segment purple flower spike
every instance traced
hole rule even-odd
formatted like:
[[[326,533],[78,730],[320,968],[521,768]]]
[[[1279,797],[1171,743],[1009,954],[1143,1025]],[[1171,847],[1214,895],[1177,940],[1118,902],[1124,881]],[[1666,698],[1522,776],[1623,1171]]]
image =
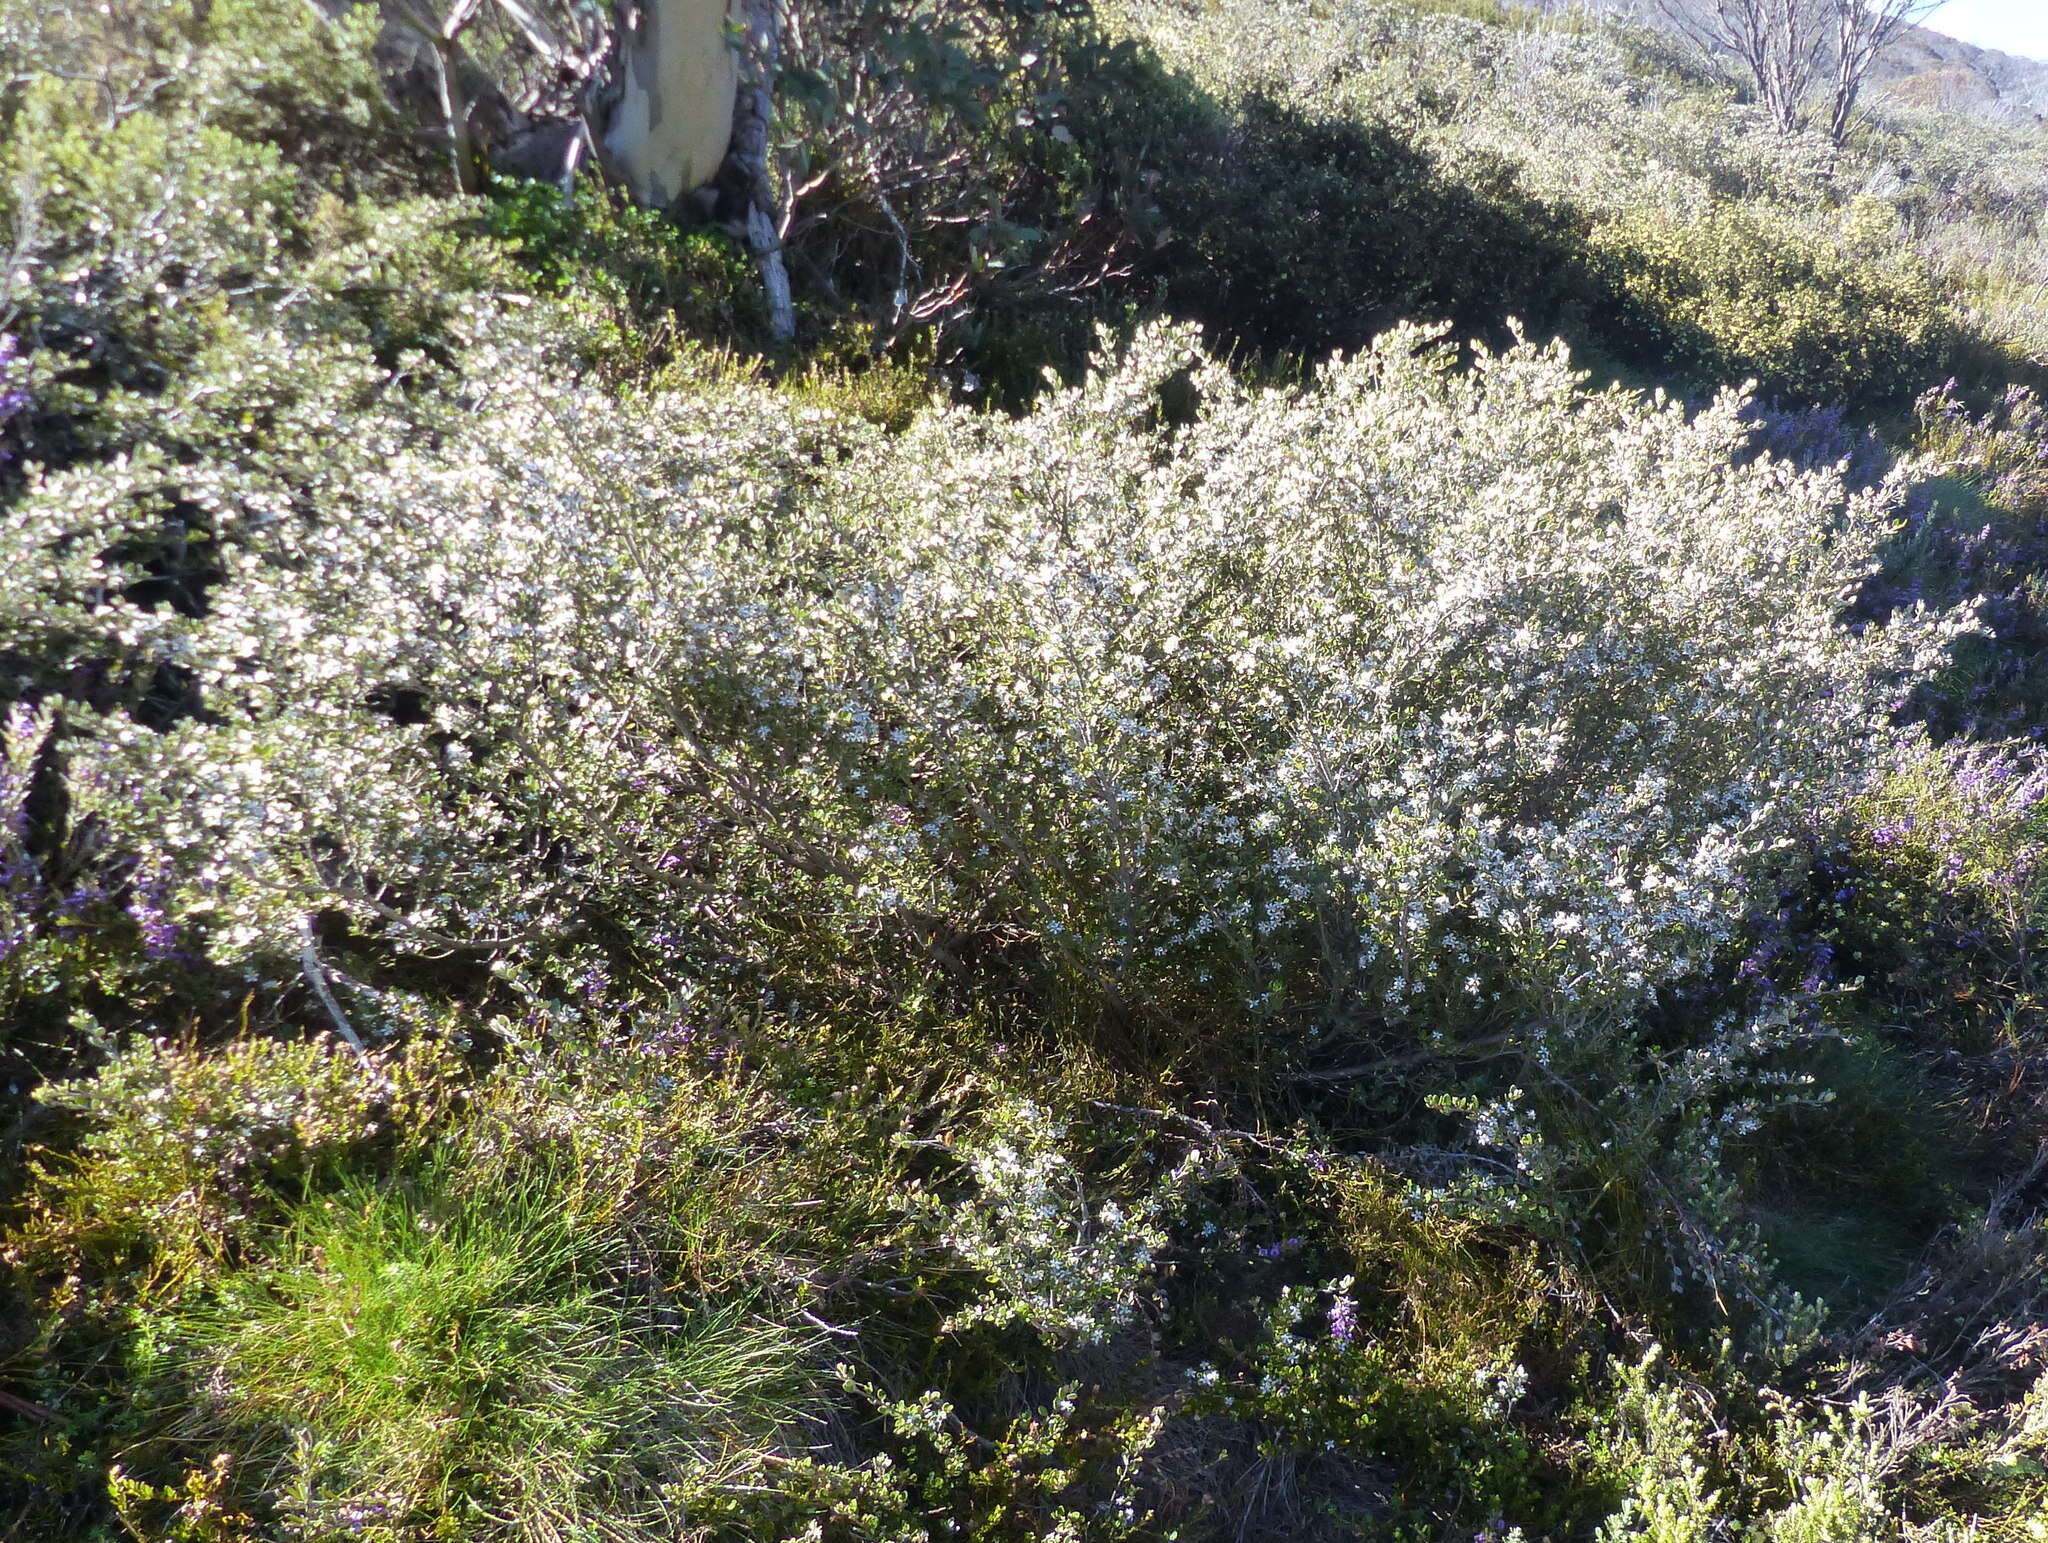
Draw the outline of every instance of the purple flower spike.
[[[167,886],[164,878],[159,875],[137,882],[126,908],[141,932],[145,955],[151,960],[160,961],[176,957],[178,930],[164,908]]]
[[[8,421],[27,411],[34,404],[30,394],[24,389],[13,383],[11,378],[20,359],[18,340],[13,334],[0,334],[0,429],[4,429]],[[11,453],[0,447],[0,465],[13,458]]]
[[[1337,1298],[1330,1310],[1328,1320],[1331,1340],[1340,1346],[1349,1346],[1356,1333],[1356,1304],[1348,1294]]]

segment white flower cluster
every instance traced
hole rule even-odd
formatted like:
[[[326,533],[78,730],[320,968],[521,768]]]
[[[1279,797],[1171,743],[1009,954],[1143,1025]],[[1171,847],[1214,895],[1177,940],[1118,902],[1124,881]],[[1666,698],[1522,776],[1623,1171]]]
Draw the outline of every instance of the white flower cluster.
[[[1540,1070],[1540,1097],[1517,1085],[1492,1098],[1440,1094],[1431,1102],[1444,1113],[1465,1117],[1473,1150],[1450,1163],[1449,1179],[1427,1192],[1427,1202],[1483,1219],[1578,1232],[1585,1196],[1628,1194],[1641,1209],[1643,1234],[1621,1241],[1663,1258],[1673,1298],[1695,1291],[1738,1321],[1744,1349],[1783,1364],[1810,1349],[1823,1327],[1825,1307],[1778,1282],[1763,1236],[1743,1203],[1728,1147],[1756,1131],[1771,1111],[1824,1104],[1835,1096],[1806,1073],[1785,1069],[1785,1052],[1815,1036],[1783,1004],[1751,1016],[1724,1015],[1684,1048],[1647,1046],[1636,1033],[1599,1021],[1561,1025],[1535,1035],[1532,1059]]]
[[[1038,1105],[1019,1100],[995,1110],[984,1140],[963,1152],[977,1192],[946,1217],[945,1243],[986,1280],[991,1292],[949,1321],[949,1330],[977,1323],[1022,1323],[1061,1343],[1099,1344],[1131,1319],[1170,1220],[1180,1211],[1201,1168],[1199,1155],[1187,1158],[1128,1210],[1113,1201],[1091,1202],[1082,1177],[1061,1146],[1066,1129]]]
[[[175,642],[206,710],[159,734],[116,716],[75,725],[81,801],[171,880],[177,921],[201,923],[218,957],[289,946],[306,911],[336,905],[403,946],[519,948],[601,910],[662,955],[734,954],[788,924],[1019,935],[1128,992],[1165,978],[1264,1010],[1311,977],[1324,998],[1443,1029],[1509,998],[1524,1011],[1626,1010],[1719,948],[1806,810],[1836,807],[1888,751],[1887,713],[1959,625],[1912,611],[1852,634],[1838,612],[1890,527],[1883,499],[1744,451],[1738,398],[1700,412],[1618,391],[1588,393],[1560,349],[1521,346],[1463,369],[1430,335],[1404,328],[1300,390],[1252,390],[1203,357],[1191,333],[1158,326],[1021,420],[935,409],[897,439],[741,387],[623,402],[554,374],[511,324],[472,315],[468,399],[426,438],[368,411],[356,443],[324,446],[310,514],[285,513],[269,482],[219,479],[226,576]],[[25,528],[78,501],[53,484],[25,500]],[[1191,379],[1199,409],[1175,423],[1161,392]]]

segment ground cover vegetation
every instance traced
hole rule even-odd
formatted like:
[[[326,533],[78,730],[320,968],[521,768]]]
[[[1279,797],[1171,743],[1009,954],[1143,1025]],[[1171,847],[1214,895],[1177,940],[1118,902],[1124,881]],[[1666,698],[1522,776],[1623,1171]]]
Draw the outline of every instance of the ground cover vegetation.
[[[1869,103],[1841,146],[1784,135],[1710,66],[1649,35],[1470,3],[795,6],[775,149],[800,334],[773,345],[743,248],[583,184],[455,191],[442,134],[392,104],[367,15],[332,23],[298,0],[0,1],[0,1141],[0,1536],[210,1543],[764,1539],[1998,1540],[2048,1537],[2048,1072],[2037,958],[2048,829],[2043,692],[2048,138]],[[513,36],[484,65],[531,76]]]

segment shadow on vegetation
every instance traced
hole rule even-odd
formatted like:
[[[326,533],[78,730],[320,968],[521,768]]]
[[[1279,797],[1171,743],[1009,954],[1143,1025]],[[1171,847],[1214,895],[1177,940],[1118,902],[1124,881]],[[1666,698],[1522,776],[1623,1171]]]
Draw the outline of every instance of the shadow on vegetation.
[[[927,357],[980,377],[993,400],[1016,408],[1038,391],[1048,366],[1071,378],[1085,360],[1097,327],[1163,314],[1197,322],[1245,365],[1287,376],[1334,351],[1353,351],[1399,320],[1443,321],[1461,338],[1502,344],[1512,317],[1532,335],[1562,337],[1597,379],[1698,394],[1748,379],[1788,402],[1895,413],[1944,376],[2003,385],[2022,364],[2005,347],[1969,331],[1914,274],[1855,258],[1824,238],[1725,202],[1681,222],[1654,215],[1599,217],[1534,196],[1506,157],[1473,150],[1452,166],[1388,126],[1338,114],[1314,114],[1264,93],[1227,101],[1166,67],[1146,46],[1080,23],[1061,34],[1062,136],[1012,135],[1000,225],[1023,239],[1021,260],[972,272],[970,301],[939,327]],[[882,239],[851,218],[830,233],[791,238],[799,280],[809,279],[812,335],[828,338],[848,319],[886,316],[895,279]],[[976,269],[956,227],[911,225],[916,263],[927,274]]]

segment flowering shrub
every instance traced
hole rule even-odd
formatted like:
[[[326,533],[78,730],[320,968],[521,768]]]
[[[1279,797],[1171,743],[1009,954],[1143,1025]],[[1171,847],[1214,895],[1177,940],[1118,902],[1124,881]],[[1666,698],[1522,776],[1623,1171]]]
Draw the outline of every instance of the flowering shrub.
[[[30,801],[35,762],[48,739],[49,716],[17,704],[0,730],[0,965],[22,949],[32,938],[33,912],[42,900],[39,866],[28,847],[32,823]]]
[[[1949,894],[1973,893],[2011,926],[2018,926],[2025,907],[2032,901],[2042,875],[2041,807],[2048,798],[2048,771],[2028,747],[1952,743],[1939,751],[1927,750],[1901,767],[1870,800],[1866,838],[1871,848],[1903,866],[1918,867]]]
[[[1084,978],[1125,989],[1155,975],[1271,1011],[1321,998],[1441,1031],[1503,1013],[1624,1012],[1712,957],[1807,808],[1835,805],[1889,752],[1884,716],[1939,656],[1955,625],[1912,610],[1851,635],[1834,612],[1888,530],[1882,498],[1769,460],[1729,466],[1747,434],[1733,398],[1696,417],[1621,393],[1583,394],[1562,353],[1523,345],[1462,375],[1421,334],[1398,332],[1302,394],[1251,391],[1202,361],[1186,335],[1159,330],[1016,424],[939,413],[895,441],[743,394],[625,408],[552,380],[527,346],[484,326],[471,431],[361,471],[322,523],[280,522],[250,535],[186,652],[209,712],[159,735],[106,716],[78,757],[103,768],[92,812],[165,876],[172,918],[202,927],[221,959],[287,942],[304,913],[332,904],[405,948],[564,932],[589,911],[694,914],[689,935],[652,927],[645,944],[695,955],[778,921],[760,885],[794,885],[835,928],[890,934],[1021,926]],[[1192,423],[1163,421],[1159,393],[1190,368],[1202,403]]]
[[[19,341],[13,334],[0,333],[0,436],[4,436],[9,422],[27,412],[33,405],[33,398],[26,389],[13,383],[14,378],[23,372],[21,367]],[[12,450],[0,447],[0,468],[10,463],[17,458]]]
[[[783,1502],[808,1523],[785,1534],[806,1541],[849,1535],[882,1543],[922,1543],[934,1536],[1026,1536],[1049,1543],[1106,1543],[1151,1537],[1152,1513],[1141,1508],[1140,1467],[1158,1437],[1163,1409],[1116,1415],[1083,1407],[1082,1390],[1074,1383],[1061,1386],[1045,1405],[1021,1414],[996,1435],[982,1435],[935,1391],[908,1400],[856,1383],[850,1367],[840,1368],[851,1389],[873,1403],[900,1458],[884,1451],[856,1468],[798,1458],[783,1475]]]
[[[1151,7],[933,6],[974,25],[943,39],[870,5],[791,54],[835,136],[791,234],[847,306],[905,328],[896,365],[849,380],[816,359],[751,373],[744,278],[716,239],[551,188],[439,201],[374,76],[370,11],[330,30],[302,0],[0,1],[0,197],[16,248],[0,286],[0,979],[12,1149],[40,1142],[9,1203],[6,1308],[0,1510],[33,1531],[318,1538],[767,1537],[1865,1537],[2038,1505],[2041,1240],[2023,1173],[1886,1305],[1908,1257],[1986,1187],[1970,1165],[2033,1148],[2041,776],[2025,747],[1934,740],[1999,715],[1930,712],[1985,643],[1956,605],[1986,591],[2000,648],[2023,651],[2041,415],[2021,391],[1986,416],[1963,384],[1922,411],[1935,487],[1843,410],[1594,389],[1563,348],[1523,342],[1502,311],[1700,367],[1869,398],[1912,389],[1950,321],[1904,246],[1927,233],[1852,151],[1766,138],[1705,79],[1617,31],[1369,4]],[[1211,314],[1234,333],[1137,327],[1012,417],[932,404],[923,365],[977,336],[1030,387],[1091,294]],[[1848,1295],[1871,1327],[1844,1331],[1779,1239],[1858,1223],[1827,1164],[1898,1214]],[[1212,350],[1342,337],[1363,346],[1311,369]],[[1413,311],[1460,317],[1496,347],[1399,325]],[[1620,1339],[1674,1353],[1599,1377]]]
[[[2032,961],[2048,857],[2043,814],[2048,778],[2032,746],[1952,743],[1905,760],[1860,806],[1855,855],[1861,892],[1845,896],[1839,908],[1862,969],[1899,1004],[1913,1003],[1919,1029],[1977,1052],[2007,1042],[2039,1013],[2040,987]]]
[[[1020,1322],[1057,1341],[1099,1345],[1132,1318],[1140,1291],[1148,1285],[1155,1254],[1166,1243],[1164,1228],[1186,1204],[1188,1187],[1200,1178],[1200,1154],[1192,1154],[1129,1209],[1110,1199],[1091,1205],[1080,1175],[1059,1144],[1066,1130],[1038,1106],[1022,1102],[998,1113],[982,1143],[962,1153],[975,1180],[976,1193],[951,1211],[943,1236],[946,1245],[986,1279],[994,1293],[949,1320],[948,1328]]]
[[[1254,390],[1203,359],[1188,334],[1157,328],[1015,422],[938,410],[895,438],[743,391],[625,405],[560,380],[520,330],[479,311],[465,325],[479,373],[470,426],[356,476],[321,523],[279,522],[242,540],[185,653],[209,712],[157,733],[110,715],[80,729],[80,802],[150,878],[142,902],[228,965],[294,955],[308,916],[330,908],[396,953],[516,952],[538,964],[588,926],[630,938],[641,968],[747,975],[765,952],[786,991],[829,990],[834,957],[1026,940],[1042,980],[1080,1002],[1172,1004],[1190,1030],[1248,1015],[1305,1047],[1331,1030],[1455,1050],[1464,1036],[1499,1035],[1593,1097],[1593,1127],[1567,1102],[1517,1116],[1508,1190],[1484,1180],[1489,1215],[1573,1222],[1570,1196],[1624,1193],[1676,1226],[1660,1246],[1675,1277],[1730,1288],[1779,1354],[1810,1333],[1810,1309],[1774,1292],[1723,1173],[1722,1140],[1787,1086],[1770,1061],[1797,1034],[1787,1022],[1718,1021],[1666,1062],[1621,1028],[1664,990],[1709,968],[1775,883],[1810,810],[1840,807],[1911,737],[1886,722],[1959,625],[1914,608],[1851,632],[1836,613],[1889,531],[1885,492],[1851,493],[1838,474],[1748,457],[1743,403],[1732,397],[1697,415],[1620,392],[1586,393],[1561,351],[1521,345],[1462,374],[1424,333],[1400,331],[1300,392]],[[1042,1236],[1017,1222],[1057,1179],[1046,1152],[981,1174],[1003,1203],[954,1227],[955,1249],[1008,1292],[986,1311],[1090,1339],[1115,1323],[1159,1218],[1072,1215]],[[1468,1105],[1483,1154],[1505,1110],[1496,1088]],[[1162,407],[1181,378],[1198,404],[1177,423]]]
[[[1360,1327],[1353,1279],[1346,1277],[1313,1288],[1285,1286],[1264,1316],[1263,1341],[1232,1373],[1207,1363],[1190,1372],[1192,1409],[1254,1421],[1267,1432],[1268,1449],[1385,1457],[1401,1464],[1401,1500],[1418,1501],[1440,1489],[1459,1488],[1461,1508],[1478,1515],[1527,1512],[1537,1461],[1507,1416],[1527,1386],[1527,1373],[1510,1358],[1472,1363],[1449,1348],[1422,1357],[1422,1366]]]
[[[2048,503],[2048,407],[2032,388],[2016,384],[2008,387],[1994,409],[1975,415],[1957,395],[1955,381],[1924,394],[1915,404],[1922,449],[1979,486],[1988,502],[2015,511],[2039,510]]]

